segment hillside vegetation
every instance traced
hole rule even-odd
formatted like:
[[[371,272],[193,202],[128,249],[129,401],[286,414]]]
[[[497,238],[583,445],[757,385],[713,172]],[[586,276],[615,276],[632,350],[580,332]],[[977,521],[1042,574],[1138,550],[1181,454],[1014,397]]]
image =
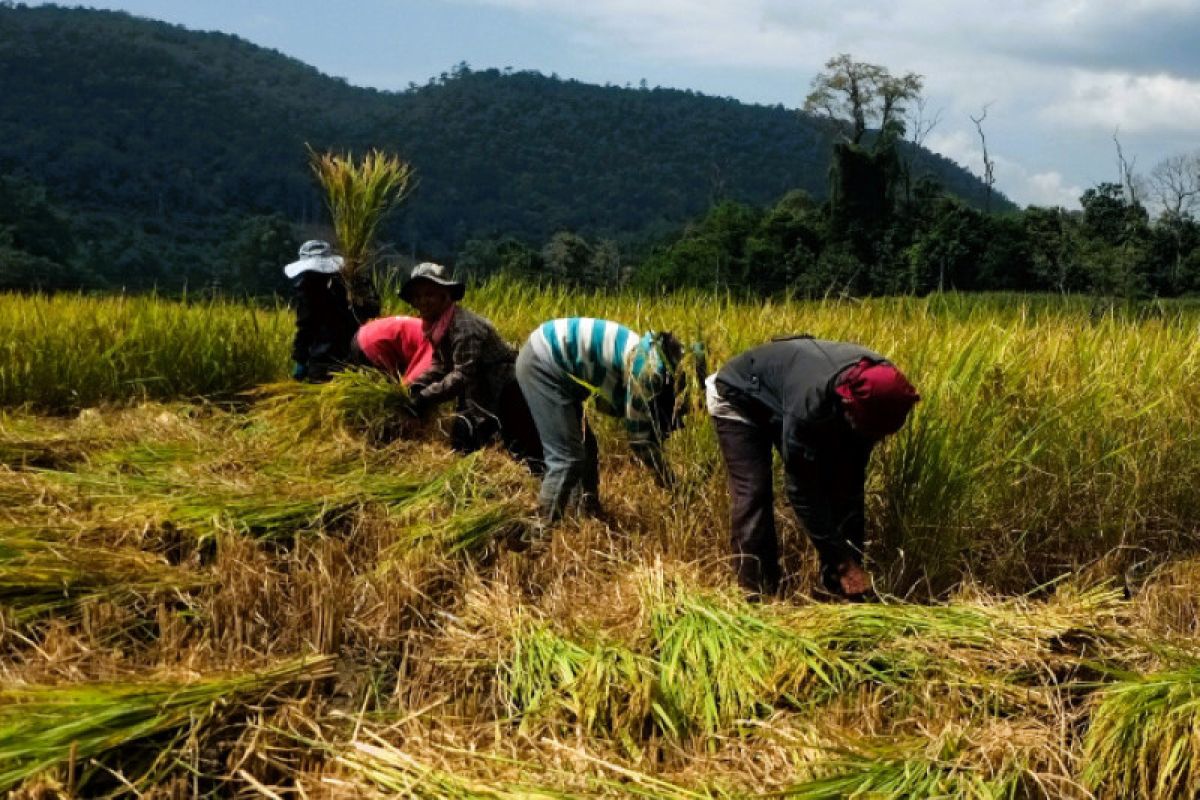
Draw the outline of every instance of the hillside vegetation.
[[[825,197],[834,129],[813,117],[781,107],[753,106],[687,91],[587,85],[530,72],[510,74],[459,66],[421,86],[393,93],[355,87],[278,53],[226,34],[197,32],[120,13],[48,6],[0,6],[0,170],[42,189],[74,227],[76,269],[117,286],[204,286],[223,271],[231,240],[260,231],[262,214],[303,226],[322,222],[323,209],[306,167],[305,142],[319,149],[383,148],[413,162],[421,185],[385,237],[401,250],[444,259],[453,256],[468,240],[505,235],[538,245],[563,229],[628,243],[672,231],[719,199],[765,206],[794,188]],[[979,205],[985,190],[971,174],[937,155],[909,148],[917,178],[928,173],[952,192]]]

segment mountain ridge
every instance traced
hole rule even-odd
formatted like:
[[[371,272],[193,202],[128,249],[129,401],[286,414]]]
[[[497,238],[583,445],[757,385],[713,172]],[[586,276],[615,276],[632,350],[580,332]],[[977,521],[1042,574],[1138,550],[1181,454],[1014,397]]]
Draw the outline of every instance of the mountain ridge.
[[[277,212],[301,226],[321,219],[320,199],[307,169],[305,146],[360,152],[369,146],[392,150],[414,164],[421,185],[384,233],[405,250],[448,259],[470,238],[506,235],[539,242],[561,229],[634,241],[668,233],[723,198],[765,206],[797,187],[824,199],[834,130],[827,123],[797,111],[675,89],[602,86],[525,71],[471,70],[464,62],[421,86],[395,92],[353,85],[284,54],[228,33],[202,32],[121,12],[0,4],[0,93],[11,99],[0,106],[0,169],[45,184],[52,198],[74,213],[107,219],[110,227],[128,223],[150,238],[213,239],[238,216]],[[978,178],[939,155],[910,148],[915,173],[931,173],[951,192],[980,205],[985,191]]]

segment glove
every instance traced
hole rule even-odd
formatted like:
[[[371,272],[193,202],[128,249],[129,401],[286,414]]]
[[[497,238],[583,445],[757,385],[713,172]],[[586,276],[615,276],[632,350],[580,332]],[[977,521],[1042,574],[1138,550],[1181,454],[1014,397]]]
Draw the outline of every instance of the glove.
[[[414,416],[420,416],[432,405],[422,391],[427,387],[421,384],[414,384],[410,386],[409,404],[407,410]]]
[[[305,380],[308,376],[308,366],[299,362],[294,362],[291,374],[291,376],[294,380],[301,381]]]

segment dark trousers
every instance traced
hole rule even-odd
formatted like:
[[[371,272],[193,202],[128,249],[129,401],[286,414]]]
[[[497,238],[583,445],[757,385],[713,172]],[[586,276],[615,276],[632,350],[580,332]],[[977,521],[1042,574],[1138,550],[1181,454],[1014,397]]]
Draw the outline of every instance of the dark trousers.
[[[726,467],[731,501],[731,545],[734,568],[740,585],[747,591],[758,594],[774,594],[779,590],[780,574],[777,535],[774,522],[772,460],[774,438],[768,430],[756,425],[714,417],[713,422]]]
[[[498,432],[506,449],[513,458],[523,463],[536,475],[544,473],[544,460],[542,444],[528,404],[517,383],[514,379],[506,385],[499,398],[499,407],[494,414],[486,412],[468,415],[460,404],[451,427],[450,436],[452,449],[465,454],[479,449],[491,442]]]

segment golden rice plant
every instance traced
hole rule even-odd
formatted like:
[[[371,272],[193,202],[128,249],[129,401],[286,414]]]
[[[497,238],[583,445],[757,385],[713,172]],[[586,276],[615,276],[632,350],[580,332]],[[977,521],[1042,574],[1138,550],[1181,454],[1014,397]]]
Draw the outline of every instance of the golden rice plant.
[[[222,298],[191,303],[150,296],[92,297],[68,294],[49,295],[0,295],[0,406],[26,406],[56,412],[86,408],[104,402],[122,402],[152,399],[229,398],[257,384],[284,376],[291,321],[279,310],[265,310]]]
[[[310,166],[325,195],[339,247],[345,259],[343,272],[351,281],[373,266],[377,234],[381,222],[388,212],[402,203],[414,185],[412,166],[396,156],[373,148],[357,162],[352,154],[318,153],[309,148]]]

